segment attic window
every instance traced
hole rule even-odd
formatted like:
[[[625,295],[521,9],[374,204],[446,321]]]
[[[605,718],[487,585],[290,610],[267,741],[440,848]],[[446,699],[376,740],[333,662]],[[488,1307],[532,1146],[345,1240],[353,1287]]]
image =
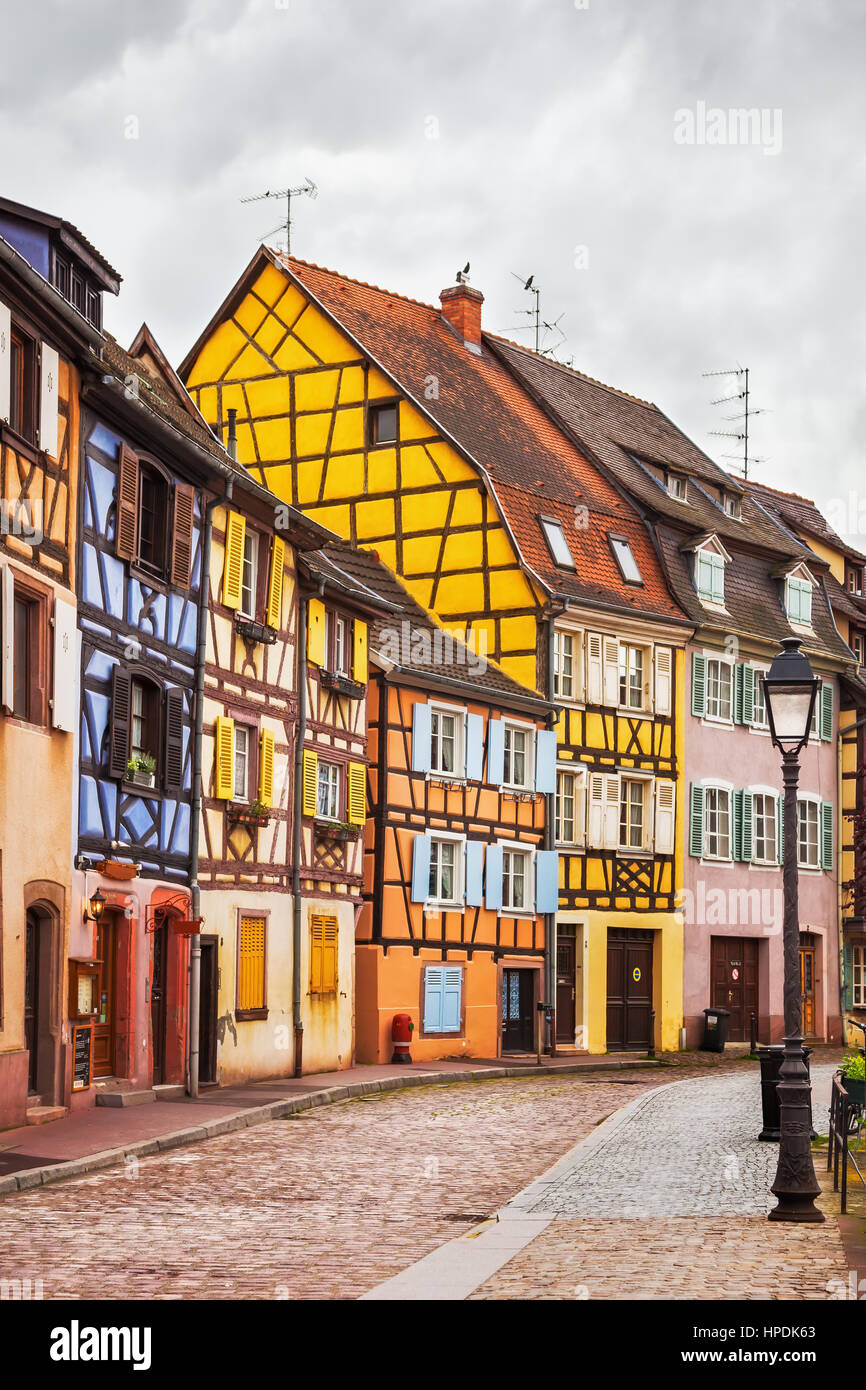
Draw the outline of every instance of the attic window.
[[[568,545],[561,522],[559,520],[540,516],[539,519],[549,548],[554,561],[558,566],[574,570],[576,566]]]
[[[667,490],[670,496],[676,500],[687,501],[687,480],[685,476],[677,473],[668,472],[666,480]]]
[[[383,404],[369,406],[368,422],[369,426],[369,444],[378,445],[396,442],[398,437],[398,407],[396,401]]]
[[[637,584],[643,584],[642,577],[628,540],[623,537],[609,535],[608,539],[613,553],[624,580],[628,583]]]
[[[724,493],[724,510],[727,515],[733,519],[741,519],[741,501],[739,495],[732,493]]]
[[[712,551],[697,551],[695,558],[695,578],[698,595],[704,600],[720,605],[724,605],[724,560],[722,556]]]
[[[847,580],[847,586],[850,593],[858,595],[862,595],[862,569],[858,567],[852,567],[848,569]]]
[[[812,617],[812,584],[810,580],[795,576],[790,576],[786,579],[785,598],[785,608],[789,621],[805,625],[811,625]]]

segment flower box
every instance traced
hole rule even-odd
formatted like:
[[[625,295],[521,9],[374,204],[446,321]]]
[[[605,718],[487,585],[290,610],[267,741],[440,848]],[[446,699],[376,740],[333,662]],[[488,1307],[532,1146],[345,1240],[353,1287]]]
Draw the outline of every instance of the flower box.
[[[247,640],[263,644],[272,645],[277,641],[277,633],[275,629],[266,624],[247,618],[238,616],[235,620],[235,630]]]
[[[323,685],[353,699],[360,699],[364,697],[366,690],[366,686],[353,680],[345,675],[332,672],[322,671],[320,677]]]
[[[340,841],[348,841],[357,840],[361,828],[352,825],[324,820],[315,820],[315,833],[320,837]]]
[[[136,769],[128,774],[127,780],[134,785],[143,787],[152,788],[155,786],[155,773],[145,771],[140,769]]]
[[[231,824],[240,824],[253,828],[266,827],[270,822],[270,812],[260,812],[253,810],[247,804],[234,804],[230,803],[227,807],[227,814]]]

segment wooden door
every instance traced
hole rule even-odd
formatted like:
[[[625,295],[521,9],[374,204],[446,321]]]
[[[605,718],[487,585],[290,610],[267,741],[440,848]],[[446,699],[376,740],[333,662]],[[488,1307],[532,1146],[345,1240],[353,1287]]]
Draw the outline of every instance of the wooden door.
[[[97,958],[99,970],[97,982],[97,995],[98,1011],[94,1025],[93,1048],[93,1077],[113,1077],[115,1066],[115,987],[116,965],[116,926],[113,916],[104,916],[97,924]]]
[[[557,940],[556,983],[556,1042],[561,1043],[573,1043],[575,1037],[576,943],[573,931],[559,929]]]
[[[517,968],[503,970],[502,983],[502,1051],[532,1051],[534,1044],[533,1005],[533,970]]]
[[[733,1042],[749,1041],[750,1015],[754,1013],[757,1021],[759,992],[758,985],[758,941],[750,938],[713,937],[711,941],[711,988],[710,1007],[726,1008],[729,1012],[727,1039]]]
[[[213,1084],[217,1081],[216,1067],[218,982],[217,955],[218,937],[201,937],[199,1040],[199,1079],[202,1084]]]
[[[810,945],[801,945],[800,950],[801,1012],[801,1025],[804,1037],[816,1037],[815,1014],[815,947]]]
[[[164,922],[153,932],[153,972],[151,990],[152,1085],[159,1085],[165,1083],[166,1019],[166,966],[168,925]]]
[[[28,912],[26,916],[26,941],[24,1007],[24,1025],[25,1047],[29,1050],[28,1071],[28,1095],[37,1095],[38,1044],[39,1036],[38,1007],[39,985],[39,923],[34,913]]]
[[[607,944],[607,1051],[645,1050],[649,1047],[651,1040],[653,984],[652,978],[653,934],[635,929],[609,929]]]

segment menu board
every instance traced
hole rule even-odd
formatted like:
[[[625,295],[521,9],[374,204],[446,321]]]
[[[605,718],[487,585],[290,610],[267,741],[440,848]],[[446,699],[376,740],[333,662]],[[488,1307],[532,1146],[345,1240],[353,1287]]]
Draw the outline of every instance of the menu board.
[[[72,1087],[73,1091],[89,1090],[91,1083],[93,1029],[89,1023],[82,1025],[74,1025],[72,1029],[73,1041],[73,1074]]]

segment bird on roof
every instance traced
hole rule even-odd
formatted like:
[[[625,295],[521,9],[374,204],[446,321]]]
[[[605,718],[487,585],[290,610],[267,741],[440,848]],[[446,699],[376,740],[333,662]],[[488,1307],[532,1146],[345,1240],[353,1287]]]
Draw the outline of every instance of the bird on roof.
[[[529,277],[525,283],[524,288],[526,290],[531,290],[534,278],[534,274]]]
[[[468,260],[462,271],[458,270],[456,277],[456,282],[459,284],[463,284],[468,282],[470,265]]]

